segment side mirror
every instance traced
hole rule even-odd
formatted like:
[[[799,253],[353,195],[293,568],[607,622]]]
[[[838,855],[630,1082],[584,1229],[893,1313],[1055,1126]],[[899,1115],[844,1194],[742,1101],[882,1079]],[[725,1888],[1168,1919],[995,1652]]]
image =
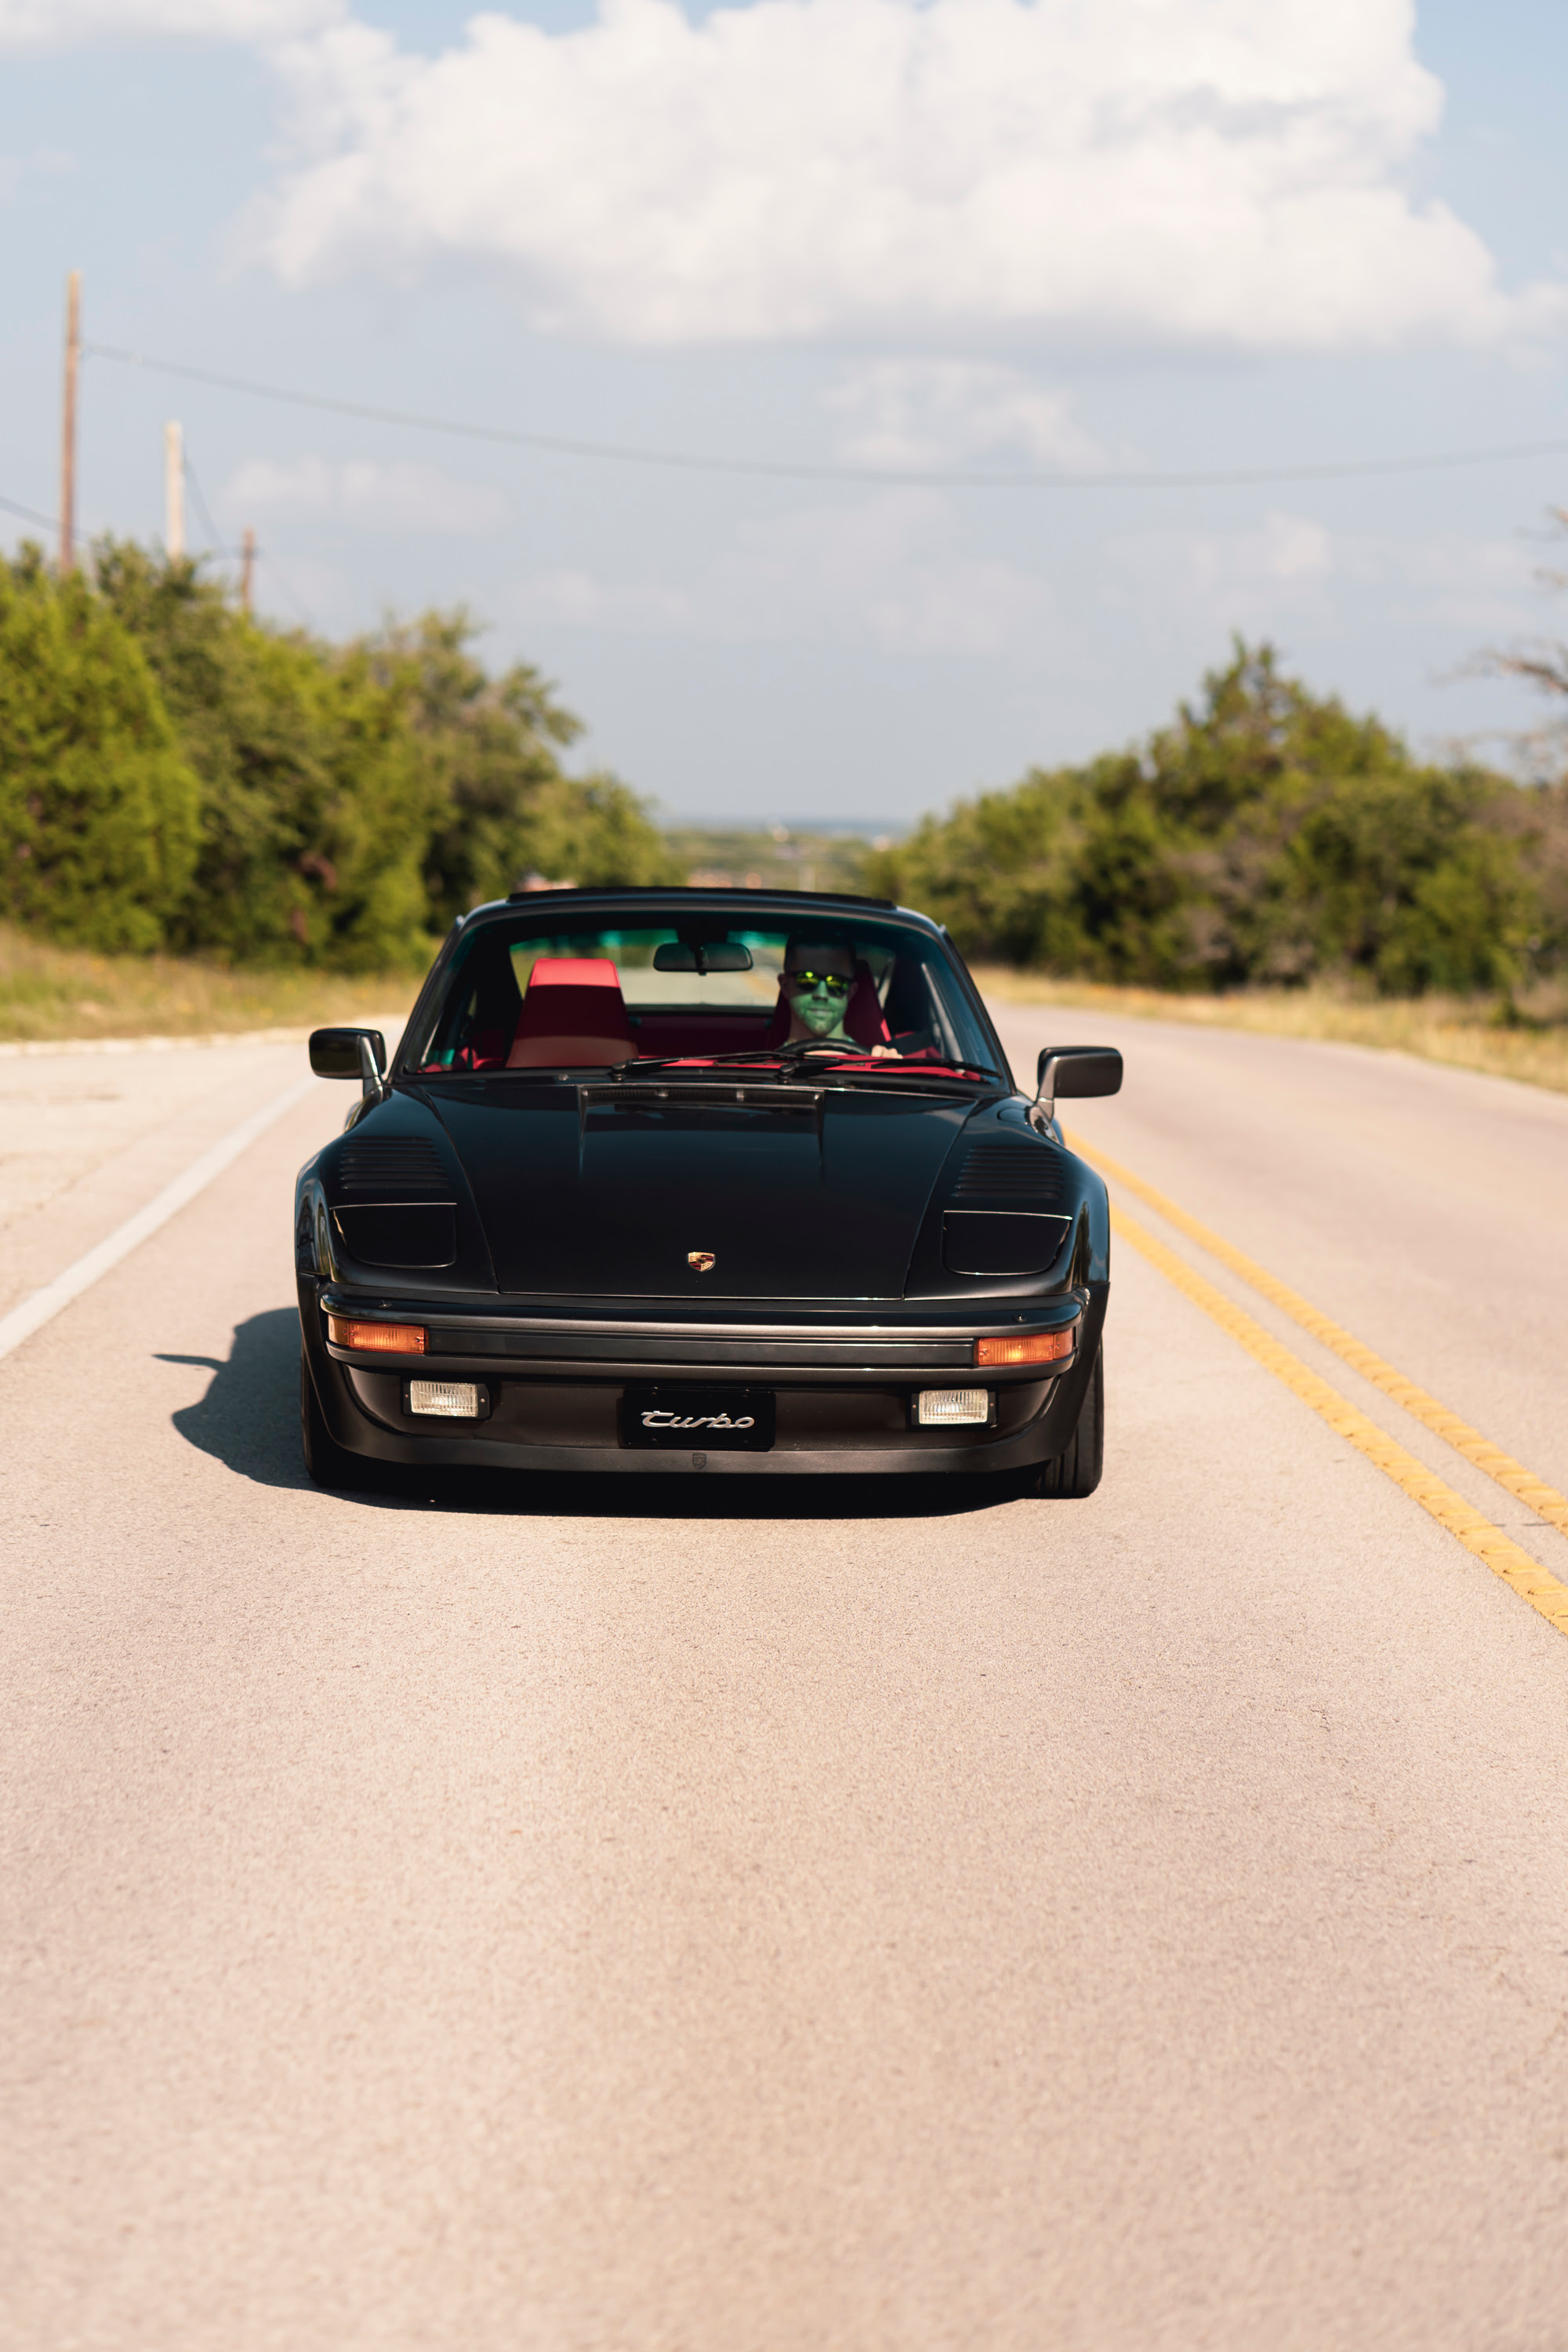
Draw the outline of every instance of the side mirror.
[[[1115,1095],[1121,1089],[1124,1062],[1120,1050],[1101,1047],[1046,1048],[1038,1055],[1037,1108],[1047,1119],[1053,1117],[1057,1097],[1079,1098]]]
[[[380,1031],[356,1027],[321,1028],[311,1033],[309,1043],[310,1066],[317,1077],[361,1080],[367,1097],[378,1100],[384,1095],[387,1056],[384,1035]]]

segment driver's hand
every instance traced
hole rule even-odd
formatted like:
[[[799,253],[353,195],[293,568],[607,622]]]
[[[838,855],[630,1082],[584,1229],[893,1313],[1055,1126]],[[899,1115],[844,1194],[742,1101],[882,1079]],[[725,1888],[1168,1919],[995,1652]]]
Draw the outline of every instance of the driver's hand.
[[[870,1049],[873,1058],[902,1058],[898,1049],[892,1046],[877,1044]]]

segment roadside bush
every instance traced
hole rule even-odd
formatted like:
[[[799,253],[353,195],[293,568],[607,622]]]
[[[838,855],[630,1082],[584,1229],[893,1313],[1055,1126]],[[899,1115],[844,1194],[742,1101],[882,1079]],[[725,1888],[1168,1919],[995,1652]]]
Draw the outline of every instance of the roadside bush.
[[[503,895],[529,870],[584,883],[632,885],[680,878],[643,802],[612,776],[571,777],[562,770],[557,753],[581,737],[583,723],[558,705],[538,670],[519,663],[493,679],[468,651],[477,630],[461,610],[452,614],[429,613],[409,625],[392,625],[362,646],[372,675],[403,707],[437,793],[439,813],[428,836],[423,876],[433,920],[441,929],[476,902]]]
[[[195,866],[199,841],[201,782],[182,751],[154,677],[135,638],[80,574],[57,578],[34,548],[10,562],[0,559],[0,847],[6,913],[68,943],[111,950],[150,951],[170,937]]]
[[[163,562],[132,546],[107,544],[96,551],[100,595],[142,646],[202,787],[201,845],[195,871],[171,930],[174,946],[241,964],[304,961],[343,970],[372,970],[417,961],[426,950],[431,919],[422,873],[428,838],[444,814],[440,785],[409,729],[405,701],[378,678],[362,648],[335,649],[300,634],[284,635],[247,620],[191,562]]]
[[[92,572],[58,580],[36,550],[0,570],[0,845],[6,887],[0,910],[65,942],[142,951],[161,946],[235,964],[307,964],[364,972],[418,963],[458,912],[510,889],[526,872],[607,885],[680,878],[643,802],[610,774],[568,775],[559,756],[583,731],[537,671],[521,663],[492,678],[471,653],[475,628],[466,613],[431,614],[342,646],[251,621],[194,562],[172,562],[111,540],[95,549]]]
[[[1300,982],[1329,972],[1361,977],[1381,994],[1510,989],[1552,928],[1530,866],[1531,794],[1479,768],[1420,765],[1393,732],[1280,675],[1273,649],[1237,644],[1229,666],[1206,677],[1202,698],[1140,748],[1073,768],[1032,772],[1012,792],[987,793],[921,825],[909,840],[867,863],[868,887],[930,908],[970,954],[1118,982],[1185,990]]]

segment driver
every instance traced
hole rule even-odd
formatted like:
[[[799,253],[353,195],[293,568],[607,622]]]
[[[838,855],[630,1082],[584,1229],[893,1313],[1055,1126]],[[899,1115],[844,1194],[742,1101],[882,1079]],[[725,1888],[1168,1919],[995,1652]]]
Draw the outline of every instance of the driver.
[[[787,1042],[811,1041],[841,1042],[855,1047],[843,1024],[857,979],[857,961],[853,948],[844,941],[798,935],[790,937],[785,946],[779,984],[792,1013]],[[896,1057],[895,1049],[879,1044],[868,1049],[875,1057]]]

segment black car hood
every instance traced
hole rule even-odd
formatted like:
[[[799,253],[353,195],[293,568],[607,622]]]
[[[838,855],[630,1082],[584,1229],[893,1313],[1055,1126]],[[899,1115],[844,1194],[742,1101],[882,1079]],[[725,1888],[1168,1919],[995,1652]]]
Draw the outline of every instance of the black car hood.
[[[967,1098],[780,1085],[722,1092],[632,1084],[550,1087],[496,1078],[426,1094],[457,1149],[483,1223],[502,1291],[633,1298],[863,1299],[900,1297],[933,1184],[974,1103]]]

